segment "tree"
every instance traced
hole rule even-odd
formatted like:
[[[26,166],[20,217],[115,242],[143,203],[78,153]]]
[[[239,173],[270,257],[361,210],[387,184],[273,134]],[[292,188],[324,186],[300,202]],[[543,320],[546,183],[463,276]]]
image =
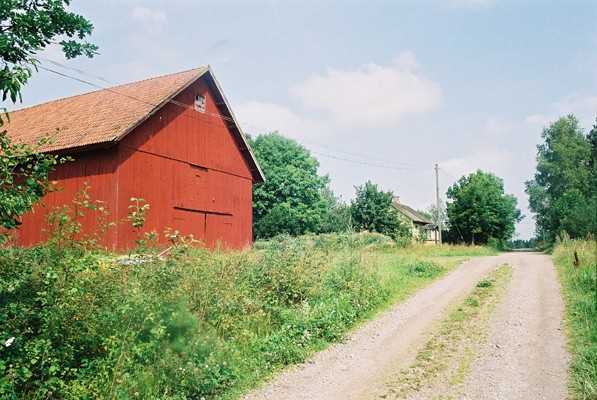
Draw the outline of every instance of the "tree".
[[[447,212],[452,237],[461,237],[465,242],[475,244],[486,244],[491,238],[503,241],[509,240],[514,233],[516,223],[522,219],[520,210],[516,208],[517,202],[516,197],[504,193],[503,180],[492,174],[478,170],[478,171],[462,178],[448,189],[447,196],[449,200],[447,204]]]
[[[448,225],[449,223],[446,208],[446,206],[444,202],[440,200],[439,215],[438,212],[437,204],[433,204],[428,207],[426,211],[422,211],[423,215],[427,216],[433,223],[435,225],[439,227],[441,226],[442,230],[448,229]]]
[[[542,137],[544,142],[537,146],[537,166],[534,178],[526,182],[526,192],[529,196],[530,208],[535,215],[538,238],[552,242],[559,233],[566,231],[572,238],[585,237],[588,233],[597,231],[597,199],[594,191],[597,186],[597,176],[595,161],[597,126],[586,136],[573,114],[559,119],[543,130]]]
[[[254,234],[256,238],[267,238],[280,234],[300,235],[306,233],[319,233],[323,231],[325,222],[333,205],[334,199],[328,187],[329,181],[328,176],[319,176],[318,171],[319,163],[305,148],[295,141],[284,137],[276,133],[269,133],[250,140],[255,155],[265,174],[266,181],[253,189],[253,197]]]
[[[0,132],[0,226],[6,229],[12,229],[20,225],[20,216],[30,210],[36,202],[40,200],[48,190],[50,186],[48,179],[49,174],[57,164],[66,162],[68,158],[55,155],[47,155],[38,150],[44,143],[43,139],[35,146],[30,146],[23,144],[13,144],[5,132]]]
[[[363,185],[356,187],[356,197],[351,203],[351,209],[352,219],[355,229],[381,233],[394,238],[410,236],[409,229],[401,221],[399,213],[392,204],[394,195],[391,191],[385,192],[379,189],[377,185],[368,181]]]
[[[327,200],[328,204],[328,209],[323,218],[320,231],[321,233],[342,232],[348,232],[353,231],[353,224],[350,204],[348,204],[340,199],[339,200],[329,188],[324,191],[324,196]]]
[[[38,64],[36,54],[57,39],[66,57],[70,59],[82,55],[92,57],[97,51],[97,46],[86,42],[83,39],[92,33],[93,25],[82,16],[67,10],[71,0],[5,0],[0,3],[0,55],[3,65],[0,75],[0,89],[4,102],[9,96],[13,103],[21,99],[21,90],[36,69]]]
[[[67,10],[70,0],[8,0],[0,2],[0,56],[3,65],[0,71],[0,90],[4,102],[8,98],[14,103],[22,100],[21,93],[22,89],[39,65],[35,54],[57,40],[67,58],[83,55],[91,57],[96,53],[98,47],[83,40],[92,33],[93,25],[82,16]],[[49,188],[48,176],[57,164],[64,162],[66,158],[51,154],[45,154],[40,151],[47,142],[46,138],[31,146],[12,142],[6,131],[2,130],[0,134],[0,225],[8,230],[19,225],[21,215],[30,210],[37,201],[42,198]],[[0,129],[9,117],[4,108],[0,113]]]

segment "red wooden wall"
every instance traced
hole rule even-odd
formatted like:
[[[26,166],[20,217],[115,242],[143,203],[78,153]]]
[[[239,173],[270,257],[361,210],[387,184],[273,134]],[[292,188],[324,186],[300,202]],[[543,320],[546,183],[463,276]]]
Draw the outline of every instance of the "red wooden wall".
[[[50,193],[30,212],[23,217],[21,226],[15,231],[15,236],[19,245],[28,246],[47,240],[48,236],[48,228],[46,223],[49,213],[57,208],[67,205],[74,211],[73,201],[77,192],[81,191],[87,182],[89,186],[88,192],[92,199],[104,201],[105,206],[111,213],[111,219],[117,220],[116,211],[116,192],[113,188],[117,185],[115,172],[117,168],[116,148],[108,149],[91,151],[77,154],[75,161],[58,167],[51,177],[57,183],[56,190]],[[82,224],[84,233],[91,234],[96,231],[97,223],[97,215],[90,212],[85,212],[85,216],[77,220]],[[117,244],[117,231],[113,230],[104,235],[103,242],[109,249],[115,249]]]
[[[150,206],[144,231],[158,231],[161,242],[166,243],[162,232],[167,228],[176,229],[185,235],[192,234],[211,248],[219,244],[225,247],[240,248],[249,245],[252,239],[252,175],[225,120],[218,116],[220,111],[207,85],[199,80],[174,98],[190,108],[185,108],[169,103],[139,126],[114,147],[74,155],[76,161],[60,167],[53,176],[59,183],[61,190],[47,195],[42,204],[24,218],[22,227],[17,231],[21,245],[31,245],[46,238],[43,228],[48,210],[71,202],[74,195],[87,181],[92,198],[105,201],[114,221],[124,221],[129,211],[130,197],[144,198]],[[128,223],[120,223],[104,239],[104,245],[111,249],[125,249],[133,246],[138,235]],[[204,94],[207,98],[206,113],[199,113],[192,108],[196,94]],[[85,233],[98,228],[92,214],[82,220]]]

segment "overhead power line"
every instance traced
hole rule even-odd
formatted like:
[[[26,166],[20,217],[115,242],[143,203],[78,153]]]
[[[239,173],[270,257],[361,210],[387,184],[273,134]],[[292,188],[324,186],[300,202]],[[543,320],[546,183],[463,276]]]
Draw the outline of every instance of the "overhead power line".
[[[329,158],[353,163],[363,165],[379,168],[395,170],[412,170],[415,168],[396,166],[378,163],[369,162],[365,161],[352,159],[324,153],[315,150],[311,150],[312,153],[325,157]]]
[[[417,169],[415,166],[404,163],[390,163],[361,154],[348,152],[337,149],[331,150],[331,147],[320,144],[315,144],[305,140],[306,144],[310,147],[314,146],[330,150],[325,152],[311,149],[311,152],[320,156],[341,161],[378,168],[393,170],[413,170]],[[152,103],[132,95],[117,90],[113,88],[98,84],[89,80],[81,78],[38,64],[38,68],[66,79],[69,79],[84,84],[99,90],[103,90],[155,107],[159,107],[159,104]],[[57,67],[73,71],[81,75],[101,81],[114,86],[116,84],[104,78],[87,72],[81,69],[68,66],[54,60],[49,59],[42,57],[38,58]],[[220,118],[230,122],[235,122],[233,118],[218,113],[208,112],[204,112],[209,116]],[[189,105],[170,99],[168,103],[175,105],[184,109],[193,109]],[[187,117],[196,118],[191,114],[181,114]],[[252,128],[261,130],[253,125]],[[244,123],[241,125],[251,126]]]

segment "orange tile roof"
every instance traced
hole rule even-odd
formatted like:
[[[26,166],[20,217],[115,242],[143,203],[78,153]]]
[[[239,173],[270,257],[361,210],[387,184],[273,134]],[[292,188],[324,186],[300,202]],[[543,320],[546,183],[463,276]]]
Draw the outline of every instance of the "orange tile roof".
[[[42,151],[50,151],[77,148],[94,144],[116,141],[129,132],[154,111],[209,70],[208,66],[181,72],[157,77],[71,97],[59,99],[38,105],[10,112],[10,120],[4,127],[13,140],[21,143],[34,144],[41,138],[49,134],[52,138],[52,142],[44,147]]]

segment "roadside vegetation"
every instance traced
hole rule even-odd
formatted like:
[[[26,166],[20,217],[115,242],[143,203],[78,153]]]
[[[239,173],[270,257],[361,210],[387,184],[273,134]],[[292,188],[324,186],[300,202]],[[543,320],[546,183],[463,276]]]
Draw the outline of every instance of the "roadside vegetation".
[[[522,220],[522,213],[517,207],[517,200],[515,196],[505,193],[503,180],[492,173],[477,170],[477,171],[461,178],[448,189],[447,194],[448,201],[447,206],[448,226],[447,239],[453,242],[475,244],[491,244],[496,247],[505,248],[508,240],[512,238],[515,231],[515,225]]]
[[[597,399],[597,256],[597,243],[593,240],[575,240],[565,239],[558,242],[554,249],[553,256],[561,279],[566,307],[566,318],[568,330],[569,346],[572,356],[572,361],[570,371],[570,384],[575,399]]]
[[[571,115],[560,118],[542,131],[543,143],[537,146],[537,164],[535,176],[526,183],[526,192],[529,196],[530,209],[535,215],[537,238],[543,247],[550,247],[563,232],[573,239],[586,239],[588,234],[595,234],[597,230],[597,196],[594,191],[597,186],[597,121],[588,133],[581,127],[577,118]]]
[[[394,377],[386,383],[387,391],[383,398],[434,398],[449,399],[462,397],[460,391],[465,378],[477,353],[487,334],[489,320],[495,307],[505,290],[511,278],[512,270],[508,265],[503,265],[480,281],[466,299],[450,312],[417,355],[416,359],[412,365],[402,370]]]
[[[399,248],[392,239],[379,234],[361,233],[282,237],[256,244],[255,249],[237,252],[209,251],[177,243],[167,259],[148,258],[143,262],[122,262],[122,258],[97,250],[90,250],[75,241],[48,244],[31,249],[1,248],[0,254],[0,398],[13,399],[28,398],[103,399],[149,398],[172,399],[231,398],[264,379],[277,369],[302,361],[315,351],[341,339],[348,330],[389,303],[401,299],[449,270],[468,255],[486,253],[484,248],[447,248],[426,252],[422,246]]]
[[[594,236],[597,232],[597,196],[595,192],[597,185],[597,119],[591,130],[585,132],[575,115],[567,115],[556,120],[542,131],[543,142],[537,146],[537,167],[533,178],[526,183],[526,191],[529,196],[530,209],[535,216],[537,236],[535,244],[541,249],[552,251],[553,259],[558,270],[566,306],[569,349],[573,358],[569,371],[572,394],[577,399],[597,399],[597,243]]]

